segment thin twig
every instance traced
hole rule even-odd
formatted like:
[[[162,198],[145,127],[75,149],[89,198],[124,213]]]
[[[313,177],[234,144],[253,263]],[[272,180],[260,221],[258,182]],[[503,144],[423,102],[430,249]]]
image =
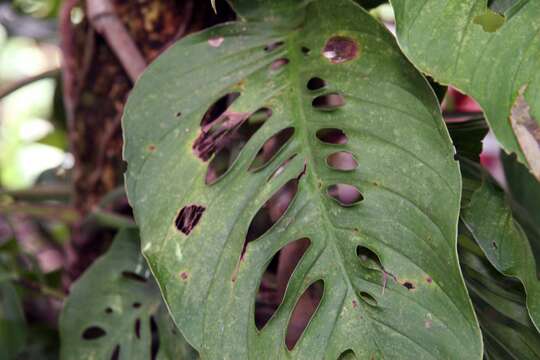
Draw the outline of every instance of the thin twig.
[[[46,285],[41,284],[27,279],[19,279],[14,282],[28,289],[39,293],[45,296],[53,298],[62,302],[65,300],[66,295],[59,291]]]
[[[145,60],[135,43],[127,31],[125,27],[116,14],[113,6],[109,0],[88,0],[86,6],[87,15],[90,22],[94,29],[104,37],[112,50],[118,58],[120,62],[132,81],[134,83],[145,69],[147,65]]]
[[[23,200],[24,201],[31,201],[54,200],[68,200],[71,196],[73,192],[71,186],[61,185],[38,185],[31,188],[22,190],[6,190],[0,189],[0,196],[7,196],[17,201]]]
[[[33,83],[40,80],[57,77],[60,73],[60,69],[58,66],[57,68],[49,69],[38,74],[21,79],[14,82],[0,89],[0,100],[7,96],[23,87]]]

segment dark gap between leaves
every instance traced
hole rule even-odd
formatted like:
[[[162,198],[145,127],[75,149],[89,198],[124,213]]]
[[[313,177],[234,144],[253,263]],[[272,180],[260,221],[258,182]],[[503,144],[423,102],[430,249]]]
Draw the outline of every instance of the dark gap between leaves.
[[[147,278],[143,276],[132,271],[128,271],[126,270],[121,273],[122,276],[127,279],[136,281],[144,283],[147,281]]]

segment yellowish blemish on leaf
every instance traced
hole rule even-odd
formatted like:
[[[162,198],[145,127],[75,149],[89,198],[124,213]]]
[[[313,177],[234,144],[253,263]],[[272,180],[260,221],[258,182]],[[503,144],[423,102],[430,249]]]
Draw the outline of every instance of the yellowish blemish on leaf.
[[[531,110],[524,96],[527,86],[526,84],[520,88],[517,97],[511,109],[510,120],[513,130],[527,161],[532,174],[540,181],[540,125],[537,120],[532,117]]]

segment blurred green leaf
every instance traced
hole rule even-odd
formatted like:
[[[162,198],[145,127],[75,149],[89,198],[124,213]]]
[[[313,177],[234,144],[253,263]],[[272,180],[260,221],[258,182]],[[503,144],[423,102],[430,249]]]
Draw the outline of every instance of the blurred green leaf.
[[[9,281],[0,281],[0,359],[10,360],[15,358],[24,348],[26,340],[26,323],[21,303],[15,288]]]
[[[108,252],[94,263],[72,287],[70,296],[66,301],[60,322],[61,340],[61,358],[65,360],[72,359],[127,359],[132,360],[153,358],[183,360],[196,359],[197,355],[189,346],[175,327],[162,300],[159,290],[148,269],[139,249],[138,230],[124,230],[119,233]]]

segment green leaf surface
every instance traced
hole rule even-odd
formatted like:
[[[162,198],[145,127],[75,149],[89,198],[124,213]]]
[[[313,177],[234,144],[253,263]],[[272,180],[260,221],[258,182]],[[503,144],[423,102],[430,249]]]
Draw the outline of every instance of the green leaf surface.
[[[481,337],[457,262],[456,231],[460,200],[460,174],[435,96],[426,81],[402,55],[391,34],[352,1],[238,1],[231,3],[243,20],[219,26],[184,38],[154,62],[138,82],[129,99],[123,120],[128,193],[142,235],[143,251],[158,282],[174,318],[190,343],[207,359],[336,359],[340,357],[403,359],[481,359]],[[288,281],[283,302],[263,329],[255,327],[255,300],[263,272],[280,249],[300,238],[310,238],[310,245]],[[224,174],[210,185],[205,182],[208,167],[223,154],[221,130],[227,139],[238,134],[235,130],[252,120],[260,108],[272,114],[239,151]],[[322,299],[296,346],[290,352],[284,344],[290,317],[303,292],[321,279],[324,285]],[[265,233],[253,235],[252,220],[287,183],[297,192],[283,215]],[[252,163],[267,140],[280,131],[293,127],[295,133],[265,165],[254,168]],[[345,207],[327,194],[328,188],[337,183],[355,186],[362,194],[358,202]],[[224,113],[201,128],[201,119],[218,99],[235,92],[240,94]],[[359,168],[335,169],[327,165],[327,156],[340,151],[351,152]],[[336,127],[346,135],[345,141],[329,144],[317,139],[318,130]],[[370,251],[371,259],[357,255],[357,250]],[[334,105],[324,104],[324,95],[330,95]]]
[[[521,287],[510,278],[503,276],[486,260],[463,247],[460,247],[460,261],[467,286],[478,316],[484,339],[486,359],[506,360],[510,359],[532,360],[540,358],[540,336],[530,319],[525,304],[525,295]],[[477,247],[467,230],[463,228],[465,232],[460,239],[460,246],[465,242]]]
[[[487,0],[391,0],[395,10],[398,37],[401,48],[416,66],[442,83],[453,85],[474,98],[481,106],[494,133],[507,152],[515,152],[521,162],[527,165],[536,178],[540,180],[540,104],[538,100],[540,92],[540,1],[520,0],[502,15],[487,8]],[[511,4],[491,4],[496,9],[508,8]]]
[[[521,280],[527,294],[527,305],[531,317],[538,329],[540,322],[540,282],[536,273],[536,263],[528,239],[521,227],[514,219],[510,207],[505,201],[504,194],[488,181],[484,181],[472,195],[470,201],[463,208],[461,218],[478,244],[483,250],[491,264],[499,271],[505,275],[515,277]]]
[[[26,340],[26,322],[20,300],[15,287],[8,281],[0,281],[0,359],[10,360],[15,358],[24,348]]]
[[[169,359],[182,360],[197,359],[196,355],[189,347],[172,322],[162,301],[159,290],[146,266],[144,258],[140,254],[137,230],[123,230],[117,236],[108,252],[94,263],[71,288],[71,293],[65,304],[60,321],[61,343],[61,358],[65,360],[104,359],[130,360],[151,359],[165,360]]]

